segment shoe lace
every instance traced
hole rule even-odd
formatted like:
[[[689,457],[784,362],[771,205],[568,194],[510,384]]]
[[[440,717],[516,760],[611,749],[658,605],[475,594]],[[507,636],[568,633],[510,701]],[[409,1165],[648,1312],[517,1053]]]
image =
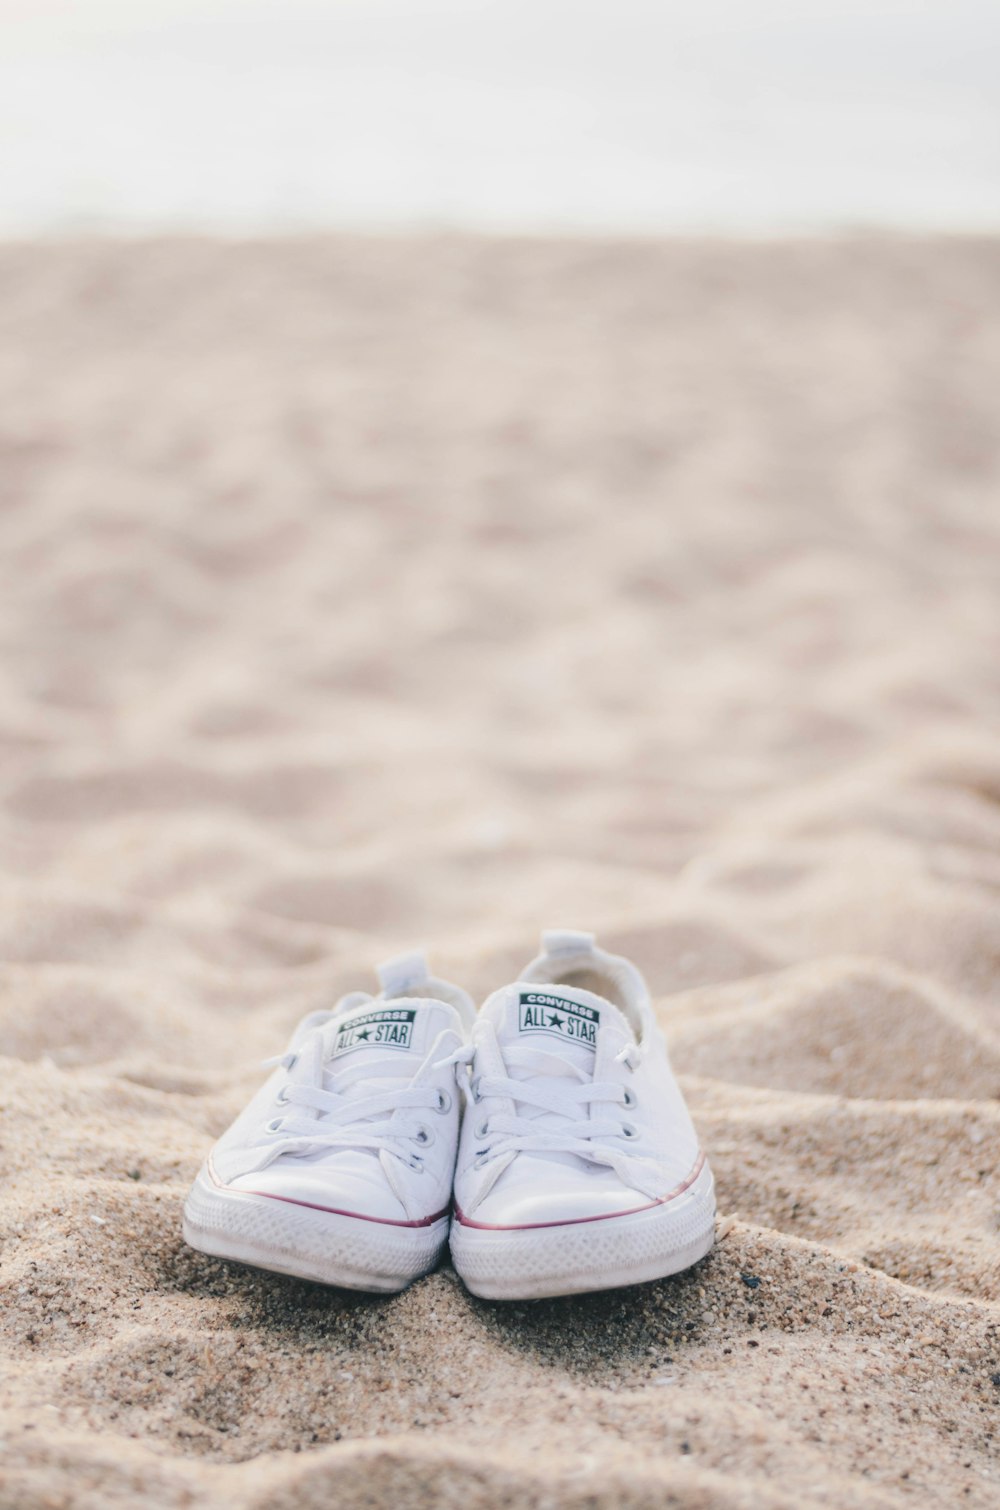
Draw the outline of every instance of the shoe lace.
[[[595,1115],[597,1107],[628,1107],[628,1092],[621,1082],[592,1080],[581,1069],[556,1055],[517,1046],[504,1051],[506,1074],[476,1076],[474,1062],[468,1097],[474,1106],[497,1099],[514,1103],[514,1111],[486,1111],[474,1129],[479,1144],[475,1159],[481,1165],[513,1152],[568,1153],[595,1163],[608,1164],[627,1154],[636,1156],[640,1151],[632,1144],[638,1131],[618,1114]]]
[[[443,1111],[442,1094],[434,1085],[400,1084],[409,1076],[391,1056],[365,1060],[332,1072],[324,1063],[322,1039],[317,1033],[294,1051],[263,1062],[267,1068],[284,1067],[290,1075],[277,1094],[281,1112],[265,1123],[261,1131],[262,1165],[283,1154],[297,1155],[340,1148],[363,1149],[390,1153],[416,1170],[423,1164],[417,1148],[430,1140],[427,1130],[415,1114],[421,1111]]]

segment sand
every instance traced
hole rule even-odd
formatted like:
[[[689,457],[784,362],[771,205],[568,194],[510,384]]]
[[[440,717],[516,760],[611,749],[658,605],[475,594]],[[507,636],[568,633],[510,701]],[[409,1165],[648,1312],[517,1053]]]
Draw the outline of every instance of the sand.
[[[9,1507],[647,1506],[794,1507],[996,1506],[1000,1489],[1000,243],[859,239],[785,246],[491,242],[442,237],[419,240],[23,245],[0,248],[0,487],[2,491],[0,907],[2,1506]],[[395,1299],[369,1300],[208,1260],[183,1246],[179,1209],[197,1165],[301,1014],[368,980],[373,961],[416,943],[479,994],[512,976],[546,924],[593,928],[645,968],[719,1183],[720,1242],[689,1276],[602,1296],[508,1307],[473,1301],[447,1266]]]

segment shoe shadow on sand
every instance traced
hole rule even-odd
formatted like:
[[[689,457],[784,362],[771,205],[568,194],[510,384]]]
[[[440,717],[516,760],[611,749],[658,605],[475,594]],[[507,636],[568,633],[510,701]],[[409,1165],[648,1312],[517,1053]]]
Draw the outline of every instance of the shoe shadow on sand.
[[[327,1286],[208,1257],[181,1246],[164,1255],[163,1286],[206,1303],[217,1302],[212,1324],[223,1336],[248,1331],[279,1346],[333,1348],[352,1353],[368,1348],[375,1354],[421,1342],[431,1362],[439,1349],[453,1350],[481,1342],[510,1356],[576,1376],[657,1366],[701,1345],[713,1329],[722,1292],[742,1306],[744,1326],[754,1326],[760,1306],[753,1306],[756,1275],[741,1275],[735,1259],[715,1250],[687,1272],[648,1283],[598,1292],[530,1301],[486,1301],[469,1294],[449,1264],[443,1264],[400,1294],[382,1296]]]
[[[575,1376],[663,1364],[703,1343],[707,1316],[714,1320],[709,1293],[722,1260],[710,1255],[688,1271],[656,1281],[610,1290],[531,1301],[483,1301],[462,1293],[478,1321],[498,1345]]]

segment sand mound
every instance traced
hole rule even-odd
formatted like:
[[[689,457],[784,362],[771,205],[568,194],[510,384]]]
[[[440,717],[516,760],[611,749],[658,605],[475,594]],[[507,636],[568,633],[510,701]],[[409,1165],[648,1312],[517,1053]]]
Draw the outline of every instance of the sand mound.
[[[0,490],[3,494],[0,920],[2,1506],[47,1507],[606,1506],[717,1510],[996,1505],[1000,1395],[1000,674],[1000,308],[1000,246],[960,241],[733,247],[435,240],[29,246],[0,249]],[[480,994],[511,976],[553,923],[592,926],[646,968],[720,1186],[720,1243],[692,1274],[644,1288],[531,1306],[474,1302],[447,1267],[389,1301],[351,1296],[210,1261],[181,1243],[180,1203],[199,1162],[301,1013],[331,1001],[385,954],[418,941]]]

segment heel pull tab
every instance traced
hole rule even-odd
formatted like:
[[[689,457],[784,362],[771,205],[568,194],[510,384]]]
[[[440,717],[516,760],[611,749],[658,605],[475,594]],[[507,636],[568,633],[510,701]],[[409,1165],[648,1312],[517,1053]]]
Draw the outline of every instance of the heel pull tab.
[[[591,933],[571,930],[545,930],[541,936],[542,953],[549,956],[566,956],[592,952],[595,945],[595,935]]]
[[[429,971],[426,957],[423,951],[417,950],[392,957],[377,966],[376,973],[384,995],[388,998],[406,995],[409,990],[426,984],[429,978]]]

